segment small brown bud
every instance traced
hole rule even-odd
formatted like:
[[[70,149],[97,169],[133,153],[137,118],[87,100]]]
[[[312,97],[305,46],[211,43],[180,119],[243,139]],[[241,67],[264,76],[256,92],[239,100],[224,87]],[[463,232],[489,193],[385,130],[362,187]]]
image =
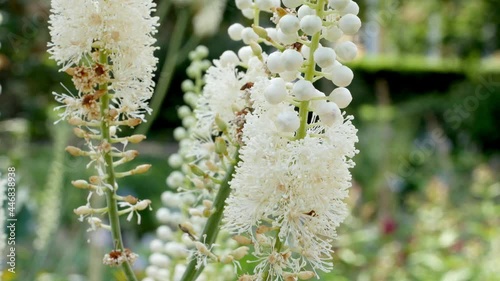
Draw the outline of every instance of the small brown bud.
[[[108,113],[108,115],[110,119],[110,120],[114,120],[118,115],[119,114],[117,110],[115,109],[110,109]]]
[[[307,280],[313,278],[315,275],[315,273],[311,271],[302,271],[297,274],[297,275],[300,280]]]
[[[86,189],[89,188],[89,183],[87,181],[83,180],[76,180],[71,182],[74,187],[82,189]]]
[[[261,234],[266,233],[271,230],[271,228],[267,226],[263,225],[262,225],[258,227],[256,231],[257,234]]]
[[[83,120],[81,118],[77,117],[73,117],[68,120],[68,123],[73,126],[79,126],[84,124]]]
[[[150,169],[152,165],[150,164],[145,164],[137,166],[133,171],[132,169],[132,174],[140,174],[145,173]]]
[[[235,235],[237,236],[233,236],[232,239],[236,241],[238,243],[242,245],[248,245],[252,244],[252,240],[244,236],[240,235]]]
[[[100,183],[101,179],[99,176],[94,176],[96,175],[89,177],[89,181],[91,184],[98,185]]]
[[[128,203],[132,205],[133,205],[137,204],[138,200],[136,197],[129,195],[127,195],[123,200]]]
[[[234,259],[239,260],[248,254],[249,248],[250,247],[245,246],[241,246],[231,252],[231,253],[234,258]]]
[[[75,72],[75,68],[67,68],[65,72],[71,76],[74,76]]]
[[[130,119],[127,121],[127,125],[131,127],[134,127],[142,123],[142,120],[138,118],[134,118],[136,119]]]
[[[85,138],[87,134],[88,133],[84,130],[79,128],[74,128],[73,131],[75,135],[79,138]]]
[[[276,12],[280,18],[288,14],[288,13],[285,9],[281,7],[277,7],[276,10]]]
[[[83,151],[79,148],[72,146],[67,146],[65,150],[73,156],[82,156]]]
[[[136,150],[129,150],[124,152],[124,156],[122,156],[128,160],[131,160],[138,156],[139,152]]]
[[[141,135],[137,134],[138,135],[133,135],[129,137],[127,137],[127,140],[132,143],[135,144],[139,143],[145,139],[146,139],[146,136],[145,135]]]

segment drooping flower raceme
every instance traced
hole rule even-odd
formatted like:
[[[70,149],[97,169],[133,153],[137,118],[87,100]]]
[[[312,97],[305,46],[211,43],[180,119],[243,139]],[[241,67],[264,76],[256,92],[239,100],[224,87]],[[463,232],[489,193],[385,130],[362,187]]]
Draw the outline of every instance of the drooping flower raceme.
[[[63,70],[71,76],[76,89],[76,94],[67,89],[67,93],[54,93],[56,100],[61,103],[59,107],[61,120],[67,120],[74,128],[76,136],[85,139],[87,150],[69,146],[66,150],[74,156],[86,156],[90,158],[89,167],[95,167],[96,174],[87,180],[77,180],[72,182],[75,187],[91,191],[86,204],[75,209],[75,213],[82,219],[86,218],[92,229],[101,228],[108,229],[112,232],[115,249],[105,256],[104,262],[113,266],[123,264],[127,277],[131,280],[135,280],[130,264],[138,256],[124,247],[122,242],[118,216],[126,214],[129,221],[135,214],[140,224],[139,211],[149,208],[150,200],[140,200],[132,196],[121,196],[117,195],[118,185],[115,179],[146,172],[151,165],[140,165],[130,171],[116,172],[115,168],[134,159],[139,152],[125,149],[128,143],[137,143],[145,139],[144,135],[119,136],[120,126],[134,127],[144,121],[145,114],[150,113],[148,103],[153,91],[154,83],[152,79],[157,61],[153,54],[155,49],[153,36],[158,25],[158,18],[151,16],[156,4],[151,0],[94,0],[84,1],[52,0],[52,13],[49,20],[51,40],[48,45],[51,56]],[[90,205],[93,194],[106,195],[107,206],[103,208],[95,208]],[[107,213],[109,217],[109,225],[104,224],[97,216]]]

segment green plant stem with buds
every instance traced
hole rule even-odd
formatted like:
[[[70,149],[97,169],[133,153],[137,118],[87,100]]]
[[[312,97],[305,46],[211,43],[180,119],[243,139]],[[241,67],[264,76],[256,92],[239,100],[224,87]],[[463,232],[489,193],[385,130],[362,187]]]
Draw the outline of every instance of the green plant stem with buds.
[[[307,67],[305,71],[304,79],[309,81],[314,82],[314,78],[315,70],[316,65],[314,61],[314,53],[319,46],[319,42],[321,38],[321,33],[317,32],[312,36],[311,40],[309,56]],[[305,138],[307,134],[307,129],[309,113],[309,107],[310,101],[301,101],[299,105],[299,112],[300,124],[295,140],[299,140]],[[316,7],[315,5],[316,14],[322,19],[324,11],[325,0],[318,0]],[[274,250],[278,252],[281,251],[282,246],[282,242],[279,237],[279,229],[277,229],[275,245],[274,246]],[[263,280],[266,281],[269,277],[269,266],[263,274]]]
[[[235,167],[239,161],[239,147],[237,147],[237,151],[233,159],[235,160],[231,164],[223,181],[219,188],[219,190],[214,201],[214,212],[208,219],[202,234],[200,237],[205,245],[211,245],[215,242],[220,229],[220,222],[221,222],[226,200],[229,196],[231,190],[229,182],[232,180],[235,171]],[[196,269],[197,263],[196,259],[193,259],[188,265],[181,281],[194,281],[200,275],[204,268],[203,263]]]
[[[115,198],[117,188],[114,168],[113,163],[113,158],[110,153],[110,151],[104,151],[104,159],[106,163],[107,184],[113,187],[113,190],[106,188],[106,201],[108,209],[108,214],[111,231],[115,249],[120,250],[122,254],[125,253],[125,248],[122,241],[120,222],[119,218],[117,201]],[[99,89],[107,92],[100,98],[100,112],[102,117],[101,126],[101,132],[103,140],[111,145],[111,136],[108,116],[110,99],[108,92],[108,84],[102,84]],[[130,263],[126,260],[122,263],[122,267],[126,276],[128,281],[137,281],[137,279]],[[99,62],[107,64],[107,54],[101,53]]]

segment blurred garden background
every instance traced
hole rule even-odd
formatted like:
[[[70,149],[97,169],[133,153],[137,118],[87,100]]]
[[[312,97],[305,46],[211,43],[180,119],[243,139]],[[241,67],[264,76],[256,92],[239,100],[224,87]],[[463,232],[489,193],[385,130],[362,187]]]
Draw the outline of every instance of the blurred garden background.
[[[445,281],[500,280],[500,0],[358,0],[363,29],[354,39],[362,51],[351,65],[356,76],[350,88],[355,101],[346,111],[355,116],[360,140],[350,200],[352,215],[338,230],[334,272],[323,276],[321,280],[441,280]],[[72,210],[85,202],[87,194],[73,187],[69,181],[88,176],[85,160],[72,157],[63,150],[68,145],[82,146],[82,141],[75,138],[65,124],[52,125],[55,120],[53,91],[62,92],[71,85],[69,76],[60,72],[46,51],[49,39],[47,23],[50,9],[49,0],[0,0],[0,171],[4,176],[8,167],[15,166],[17,179],[17,274],[6,272],[5,253],[0,257],[4,280],[42,281],[49,280],[125,280],[115,271],[102,266],[103,246],[111,243],[108,236],[99,232],[87,232],[87,225],[79,221]],[[152,199],[154,209],[161,206],[160,194],[168,188],[165,181],[170,169],[166,159],[177,147],[171,132],[180,125],[176,109],[183,104],[181,84],[186,78],[185,69],[189,64],[188,53],[200,43],[209,47],[212,60],[228,49],[236,50],[242,45],[229,39],[226,30],[231,23],[249,21],[240,15],[232,0],[210,6],[211,0],[174,1],[158,0],[158,14],[162,24],[158,35],[158,89],[152,102],[156,118],[136,130],[147,132],[148,140],[135,148],[141,153],[137,161],[154,165],[147,175],[128,178],[122,182],[122,188],[139,197]],[[154,212],[144,212],[142,225],[124,223],[126,245],[133,245],[140,256],[135,268],[141,273],[147,265],[148,243],[153,237],[158,224]],[[324,84],[324,92],[330,92],[334,86]]]

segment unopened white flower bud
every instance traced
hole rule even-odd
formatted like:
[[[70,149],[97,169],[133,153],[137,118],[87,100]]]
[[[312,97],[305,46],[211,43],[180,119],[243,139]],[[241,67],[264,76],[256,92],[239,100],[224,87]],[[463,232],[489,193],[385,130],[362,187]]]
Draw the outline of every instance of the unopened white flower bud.
[[[156,215],[157,220],[162,223],[167,223],[171,221],[170,214],[171,216],[171,212],[166,208],[161,208],[157,210]]]
[[[334,84],[340,87],[346,87],[351,84],[351,83],[353,79],[354,75],[351,69],[346,66],[342,65],[337,65],[331,68],[331,72],[327,78],[331,80]]]
[[[183,163],[183,157],[176,153],[169,155],[168,162],[169,166],[173,168],[180,168]]]
[[[173,257],[178,258],[182,258],[187,256],[188,252],[186,248],[183,244],[176,242],[167,242],[165,246],[165,252]]]
[[[341,16],[348,14],[358,15],[359,13],[359,8],[358,4],[354,1],[350,1],[348,5],[340,11]]]
[[[277,36],[278,42],[279,42],[285,45],[290,45],[296,42],[298,38],[298,34],[296,33],[288,34],[284,33],[281,29],[279,30],[277,30]]]
[[[299,279],[300,280],[308,280],[316,276],[316,274],[314,272],[310,271],[302,271],[298,273],[297,276]]]
[[[237,55],[232,51],[226,51],[222,53],[219,60],[222,66],[235,65],[239,64],[240,62]]]
[[[255,3],[258,9],[263,11],[267,11],[271,10],[271,8],[278,6],[279,6],[279,1],[267,0],[255,0]]]
[[[159,253],[154,253],[150,255],[149,260],[150,264],[162,268],[167,268],[170,264],[170,259],[166,255]]]
[[[345,34],[350,35],[355,35],[359,30],[361,26],[361,20],[356,15],[352,14],[347,14],[343,16],[342,16],[340,20],[339,21],[339,26],[340,28]]]
[[[334,50],[332,48],[326,47],[318,47],[316,51],[314,53],[314,59],[318,66],[322,68],[326,68],[334,64],[336,58],[336,54]]]
[[[286,34],[295,34],[300,28],[300,23],[299,19],[295,16],[290,14],[287,14],[280,19],[278,25],[282,32]]]
[[[357,54],[357,47],[353,42],[349,41],[339,43],[335,48],[336,53],[337,51],[338,56],[342,61],[347,62],[353,61]]]
[[[247,27],[243,29],[241,34],[243,42],[246,44],[250,44],[250,42],[256,42],[259,38],[259,37],[252,28],[248,27]]]
[[[154,239],[150,242],[149,247],[150,249],[153,253],[158,252],[158,253],[163,251],[164,245],[163,241],[162,241],[159,239]]]
[[[304,16],[309,15],[316,15],[316,11],[308,6],[309,5],[302,5],[298,10],[297,14],[298,14],[299,19],[302,19]]]
[[[285,81],[287,82],[291,82],[297,79],[299,75],[299,71],[285,71],[280,73],[279,72],[280,77]]]
[[[336,103],[330,102],[325,102],[316,107],[316,113],[319,115],[321,120],[325,125],[330,126],[342,121],[342,117],[341,112],[339,108]]]
[[[163,225],[162,225],[157,228],[156,233],[157,237],[163,240],[164,241],[168,241],[172,239],[173,235],[173,233],[170,227]]]
[[[77,215],[86,215],[91,214],[93,213],[93,209],[88,206],[84,205],[85,206],[81,206],[76,209],[74,209],[74,213]]]
[[[310,81],[304,80],[300,80],[296,82],[295,83],[292,90],[293,95],[295,96],[297,100],[302,101],[310,100],[312,98],[316,96],[316,90],[312,83]]]
[[[245,246],[241,246],[231,252],[231,255],[235,258],[233,259],[239,260],[248,254],[249,248],[250,247]]]
[[[347,107],[353,99],[351,94],[349,90],[348,89],[343,87],[339,87],[339,88],[334,89],[331,93],[329,97],[331,101],[332,101],[338,105],[338,107],[342,109]]]
[[[235,3],[238,9],[240,9],[240,10],[252,8],[252,0],[236,0]]]
[[[352,0],[329,0],[328,3],[330,7],[339,10],[344,9],[351,1]]]
[[[264,91],[264,95],[267,101],[272,104],[277,104],[285,100],[288,94],[286,87],[285,81],[281,78],[273,78],[270,82],[270,84],[266,87]]]
[[[178,128],[174,129],[173,135],[175,140],[179,141],[187,137],[187,132],[185,128],[181,127],[176,127]]]
[[[191,216],[201,216],[199,217],[203,216],[203,211],[196,208],[190,208],[188,211]]]
[[[198,95],[193,92],[186,92],[183,96],[183,100],[184,100],[186,104],[193,106],[197,105]]]
[[[322,32],[323,37],[327,40],[331,42],[335,42],[342,37],[343,33],[341,29],[337,26],[333,25],[335,26],[327,27],[323,27]]]
[[[302,66],[303,60],[303,56],[297,51],[293,49],[288,49],[283,52],[281,57],[283,61],[286,70],[289,71],[296,71]]]
[[[242,32],[244,28],[244,26],[238,23],[236,23],[229,26],[228,30],[228,34],[231,39],[235,41],[239,41],[242,40]]]
[[[315,15],[305,15],[300,21],[300,27],[303,32],[308,35],[313,35],[321,30],[322,26],[322,22],[321,18]]]
[[[249,60],[253,55],[253,52],[251,47],[249,46],[244,46],[238,50],[238,56],[243,63],[247,64]]]
[[[299,128],[300,124],[300,119],[296,111],[286,111],[279,113],[275,122],[276,126],[280,131],[285,132],[294,132]]]
[[[193,116],[188,116],[182,119],[182,125],[186,128],[190,128],[196,125],[197,121],[195,117]]]
[[[253,19],[255,15],[254,13],[254,9],[250,8],[246,9],[243,9],[241,10],[244,17],[246,17],[248,19]]]
[[[192,112],[189,106],[185,105],[181,105],[177,110],[177,114],[181,119],[186,117],[192,114]]]
[[[293,9],[297,7],[302,4],[303,4],[303,0],[284,0],[282,1],[284,5],[285,6],[289,8]]]
[[[184,175],[182,172],[178,171],[173,171],[167,178],[166,183],[167,181],[167,185],[173,188],[176,188],[182,185],[184,180]]]
[[[147,199],[146,200],[142,200],[135,205],[135,209],[139,211],[143,210],[150,206],[151,202],[151,200]]]
[[[267,32],[268,37],[274,41],[278,41],[277,32],[276,28],[268,27],[269,28],[265,28],[266,34]]]

